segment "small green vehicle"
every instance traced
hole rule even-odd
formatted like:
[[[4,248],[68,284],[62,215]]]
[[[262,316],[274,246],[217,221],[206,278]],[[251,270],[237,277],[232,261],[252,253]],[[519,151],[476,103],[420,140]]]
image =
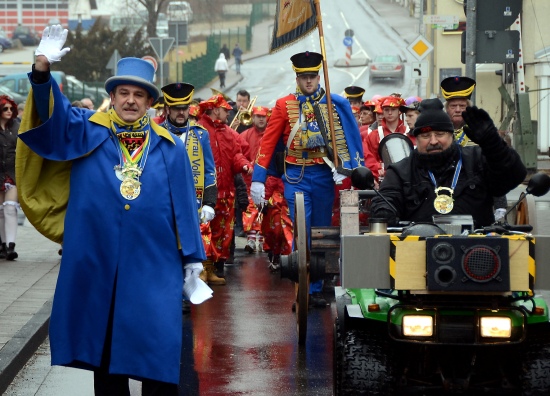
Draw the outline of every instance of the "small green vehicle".
[[[430,395],[453,394],[480,395],[550,395],[550,328],[548,306],[543,296],[534,290],[550,290],[550,237],[528,234],[525,225],[496,224],[492,227],[451,235],[443,225],[419,224],[404,228],[400,233],[389,232],[371,223],[371,232],[364,233],[359,224],[356,208],[362,191],[344,191],[341,196],[341,224],[339,232],[339,271],[341,286],[335,287],[336,313],[334,332],[333,365],[335,395]],[[302,240],[306,227],[301,225],[300,199],[296,199],[296,250],[282,262],[282,275],[297,280],[297,323],[299,344],[304,344],[307,322],[307,285],[310,280],[320,279],[331,272],[334,250],[328,230],[311,229],[311,246]],[[542,173],[531,177],[526,194],[543,195],[550,189],[550,178]],[[458,223],[461,232],[468,225],[447,216],[454,228]]]

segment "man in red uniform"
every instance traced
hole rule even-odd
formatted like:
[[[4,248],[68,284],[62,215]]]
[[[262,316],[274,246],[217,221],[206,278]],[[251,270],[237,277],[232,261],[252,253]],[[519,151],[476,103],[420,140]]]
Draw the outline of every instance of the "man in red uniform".
[[[215,264],[217,276],[223,276],[225,261],[229,257],[235,217],[234,207],[235,195],[234,176],[239,173],[248,173],[252,171],[252,165],[243,154],[239,140],[239,135],[226,124],[228,113],[232,108],[225,100],[222,95],[218,94],[200,103],[201,112],[203,113],[198,122],[202,126],[207,129],[210,136],[210,142],[216,167],[216,178],[218,189],[218,195],[215,210],[215,216],[210,223],[212,234],[213,253],[207,257]]]
[[[253,126],[243,132],[239,135],[242,142],[246,142],[243,145],[243,153],[248,160],[253,162],[255,159],[260,146],[260,142],[264,134],[267,124],[267,117],[268,107],[257,106],[252,109],[252,118]],[[259,211],[253,201],[249,198],[249,205],[243,213],[243,229],[247,235],[247,242],[244,249],[249,253],[254,253],[256,250],[263,251],[263,237],[261,233],[261,224],[259,220]],[[250,197],[250,188],[252,179],[252,175],[246,175],[245,180]],[[256,248],[256,242],[258,242],[258,248]]]
[[[402,98],[393,96],[388,96],[381,102],[381,106],[384,117],[378,124],[378,127],[370,132],[367,139],[367,146],[368,150],[365,154],[365,164],[372,172],[375,179],[379,182],[384,172],[383,164],[378,152],[380,141],[386,136],[392,133],[398,133],[405,134],[410,130],[400,117],[400,106],[405,103]],[[414,137],[409,136],[414,143]]]
[[[352,170],[363,165],[363,155],[359,131],[348,101],[339,95],[331,94],[332,109],[328,107],[325,92],[320,85],[319,71],[322,66],[323,55],[308,51],[293,55],[290,59],[296,75],[296,88],[295,92],[277,100],[257,156],[251,188],[251,194],[255,204],[264,204],[266,197],[266,180],[272,164],[270,159],[280,157],[283,170],[284,194],[292,216],[294,215],[295,193],[300,191],[304,197],[306,229],[310,232],[312,226],[330,226],[334,196],[334,183],[341,183]],[[311,283],[309,300],[312,306],[324,307],[328,304],[322,295],[322,280]],[[332,138],[328,132],[328,112],[331,110],[334,120],[333,124],[337,153],[332,150]],[[338,169],[332,163],[338,154]]]

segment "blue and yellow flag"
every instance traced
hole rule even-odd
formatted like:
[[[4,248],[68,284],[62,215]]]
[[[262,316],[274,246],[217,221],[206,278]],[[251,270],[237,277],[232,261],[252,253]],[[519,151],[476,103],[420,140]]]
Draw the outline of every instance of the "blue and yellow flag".
[[[313,31],[317,26],[317,15],[315,5],[315,0],[277,0],[277,6],[272,40],[270,49],[270,53],[275,52],[285,47],[302,38]]]

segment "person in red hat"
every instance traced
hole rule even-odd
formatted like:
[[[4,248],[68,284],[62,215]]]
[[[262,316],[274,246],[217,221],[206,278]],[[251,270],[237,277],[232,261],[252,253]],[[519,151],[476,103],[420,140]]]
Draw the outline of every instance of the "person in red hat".
[[[234,177],[240,173],[247,174],[252,172],[252,164],[243,154],[239,134],[227,125],[228,115],[232,108],[220,93],[199,104],[202,115],[197,123],[206,128],[210,136],[210,142],[216,167],[216,178],[218,190],[217,202],[215,208],[215,215],[210,224],[212,232],[212,243],[213,249],[212,254],[208,256],[208,264],[214,263],[217,277],[224,277],[224,268],[225,262],[230,256],[230,248],[233,237],[233,232],[235,216],[235,190]]]
[[[402,98],[394,96],[388,96],[382,100],[380,106],[382,110],[384,118],[378,125],[378,127],[370,132],[367,139],[367,144],[368,150],[365,154],[365,163],[372,173],[378,183],[383,176],[384,170],[384,166],[378,152],[380,141],[386,136],[392,133],[398,133],[405,134],[410,130],[400,117],[400,107],[405,102]],[[414,143],[414,137],[409,136]]]
[[[239,135],[240,139],[243,144],[243,153],[247,159],[252,163],[255,159],[267,125],[267,117],[268,107],[256,106],[252,110],[252,126]],[[246,210],[242,213],[243,229],[247,236],[247,241],[244,249],[249,253],[263,250],[263,237],[261,233],[261,226],[258,209],[250,197]],[[249,174],[244,176],[246,184],[249,196],[250,196],[250,188],[253,175]]]
[[[360,133],[364,130],[368,130],[371,124],[375,122],[375,117],[374,113],[375,103],[369,100],[365,101],[360,107]]]

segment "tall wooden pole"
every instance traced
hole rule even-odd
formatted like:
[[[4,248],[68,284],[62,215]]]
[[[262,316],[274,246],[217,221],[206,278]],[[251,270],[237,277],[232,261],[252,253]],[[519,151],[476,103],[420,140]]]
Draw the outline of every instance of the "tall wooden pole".
[[[328,70],[326,58],[326,53],[325,48],[323,27],[322,22],[322,18],[320,6],[320,0],[314,0],[316,11],[321,50],[324,75],[326,96],[327,100],[328,115],[329,127],[331,135],[332,144],[333,152],[334,156],[333,161],[335,167],[338,167],[339,161],[336,143],[334,127],[334,117],[332,108],[332,104],[330,92],[330,87],[328,75]]]

